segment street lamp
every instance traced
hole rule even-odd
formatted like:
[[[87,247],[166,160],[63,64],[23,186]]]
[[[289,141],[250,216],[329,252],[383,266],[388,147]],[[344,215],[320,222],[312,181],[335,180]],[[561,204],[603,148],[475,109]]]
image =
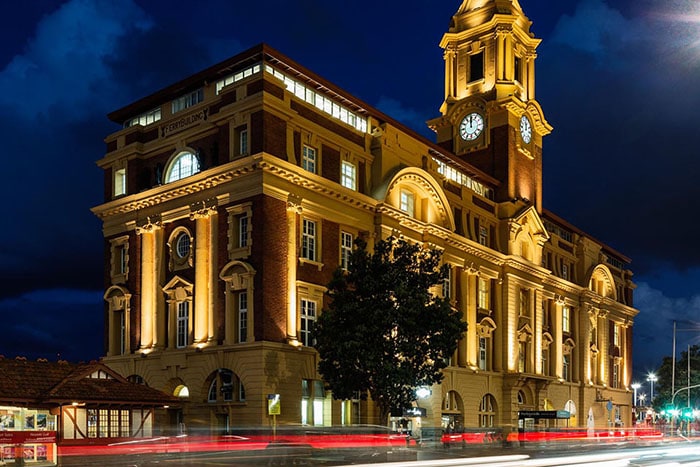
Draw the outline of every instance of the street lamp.
[[[638,401],[639,401],[639,405],[644,406],[644,403],[646,399],[646,394],[644,393],[640,393]]]
[[[632,382],[631,386],[634,392],[633,401],[633,406],[636,406],[637,404],[637,391],[641,386],[641,384],[637,382],[633,383]]]
[[[650,383],[650,403],[654,402],[653,401],[654,395],[654,383],[658,380],[657,376],[653,373],[649,373],[647,379]]]

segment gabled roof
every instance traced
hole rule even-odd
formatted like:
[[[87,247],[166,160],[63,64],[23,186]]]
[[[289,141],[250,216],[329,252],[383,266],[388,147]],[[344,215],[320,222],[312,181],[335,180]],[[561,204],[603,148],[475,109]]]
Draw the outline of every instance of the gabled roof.
[[[23,358],[9,359],[0,357],[0,404],[44,405],[69,404],[74,402],[89,404],[108,404],[153,406],[177,403],[177,398],[147,386],[130,382],[100,362],[80,363],[69,363],[65,361],[49,362],[45,360],[29,361]],[[98,373],[101,377],[92,377]]]

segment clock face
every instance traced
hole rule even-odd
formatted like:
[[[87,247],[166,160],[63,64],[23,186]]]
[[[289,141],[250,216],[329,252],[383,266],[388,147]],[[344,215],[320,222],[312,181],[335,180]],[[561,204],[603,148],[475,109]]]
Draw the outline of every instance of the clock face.
[[[520,121],[520,133],[523,140],[525,144],[529,144],[531,140],[532,136],[532,129],[531,124],[528,118],[523,115]]]
[[[484,126],[484,120],[482,116],[476,112],[472,112],[463,118],[460,124],[459,133],[461,138],[466,141],[472,141],[479,137],[483,130]]]

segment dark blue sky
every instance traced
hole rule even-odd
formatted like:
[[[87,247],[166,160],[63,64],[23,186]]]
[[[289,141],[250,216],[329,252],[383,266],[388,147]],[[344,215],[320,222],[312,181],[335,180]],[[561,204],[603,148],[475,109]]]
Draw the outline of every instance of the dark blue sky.
[[[4,330],[0,354],[90,359],[102,354],[102,228],[89,209],[101,202],[103,176],[94,163],[104,155],[103,137],[117,129],[106,117],[106,113],[263,41],[359,98],[428,136],[424,122],[436,116],[443,97],[443,60],[439,42],[461,0],[384,0],[365,5],[349,0],[184,1],[138,0],[34,0],[26,2],[0,2],[0,15],[6,20],[0,33],[0,132],[6,178],[1,188],[5,219],[0,240],[0,317]],[[698,152],[695,146],[700,98],[700,3],[693,0],[521,0],[521,5],[533,23],[532,31],[543,40],[537,62],[537,96],[554,131],[544,142],[544,206],[632,259],[637,287],[635,304],[641,311],[635,323],[635,373],[650,370],[671,350],[672,322],[677,319],[685,329],[700,311],[700,255],[692,206],[700,196]],[[698,340],[694,333],[679,334],[679,348]]]

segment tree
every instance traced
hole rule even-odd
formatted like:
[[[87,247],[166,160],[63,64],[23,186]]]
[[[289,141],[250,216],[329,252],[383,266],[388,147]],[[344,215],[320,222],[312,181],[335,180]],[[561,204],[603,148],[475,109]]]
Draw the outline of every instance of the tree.
[[[416,398],[415,391],[418,387],[429,386],[442,380],[442,372],[467,327],[458,311],[451,308],[448,299],[435,296],[430,289],[442,285],[448,274],[448,266],[440,266],[441,254],[438,250],[424,248],[393,236],[376,243],[373,255],[366,251],[366,242],[358,238],[350,257],[347,271],[337,269],[328,287],[329,305],[318,318],[314,334],[320,358],[319,371],[337,399],[351,399],[358,392],[369,393],[378,406],[382,423],[386,423],[390,411],[409,407]]]
[[[672,392],[672,374],[673,362],[672,357],[668,356],[664,357],[661,365],[656,373],[657,379],[654,387],[655,391],[653,406],[658,412],[670,405],[673,398],[673,405],[677,407],[684,407],[688,406],[688,392],[681,389],[700,384],[700,346],[696,345],[691,345],[688,351],[681,352],[680,358],[677,358],[675,364],[675,390],[677,393],[674,400]],[[690,391],[690,407],[696,407],[700,401],[700,388],[692,388]],[[690,383],[688,383],[688,364],[690,358]]]

